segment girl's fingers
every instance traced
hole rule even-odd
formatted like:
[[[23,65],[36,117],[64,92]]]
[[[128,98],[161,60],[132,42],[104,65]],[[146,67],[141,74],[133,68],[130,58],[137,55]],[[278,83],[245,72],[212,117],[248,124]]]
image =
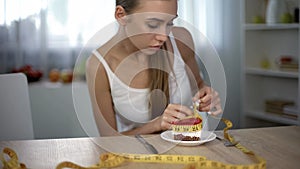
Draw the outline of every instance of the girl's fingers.
[[[194,98],[193,96],[193,101],[201,100],[200,101],[200,105],[201,107],[205,107],[209,105],[212,99],[213,100],[214,98],[218,98],[218,93],[216,91],[209,87],[205,87],[201,89],[195,94]]]
[[[165,111],[165,113],[170,114],[170,115],[175,117],[179,119],[180,119],[187,116],[192,115],[193,115],[193,111],[189,108],[185,106],[176,104],[169,104]]]
[[[163,130],[166,130],[171,129],[172,125],[173,124],[177,121],[179,120],[179,119],[175,117],[170,115],[171,114],[166,113],[165,112],[162,116],[161,126]]]
[[[220,98],[218,97],[218,93],[216,92],[214,92],[213,96],[208,102],[204,103],[200,103],[199,110],[202,111],[207,112],[211,112],[213,114],[220,114],[222,111],[220,104]],[[214,109],[216,110],[211,110]]]
[[[173,124],[177,121],[185,117],[193,114],[193,111],[185,106],[180,105],[176,104],[169,104],[165,110],[162,116],[161,125],[162,129],[170,129],[172,125]]]
[[[203,108],[211,105],[212,98],[210,96],[210,100],[209,98],[208,100],[204,102],[205,101],[200,101],[199,108]]]
[[[201,97],[203,98],[200,98],[200,101],[205,103],[206,102],[211,102],[209,101],[216,99],[214,98],[219,98],[219,96],[218,92],[214,91],[216,90],[211,89],[210,91],[206,93],[207,94]]]
[[[216,105],[216,108],[215,106],[216,110],[212,111],[211,110],[211,115],[215,116],[221,114],[223,111],[220,105],[221,104]]]

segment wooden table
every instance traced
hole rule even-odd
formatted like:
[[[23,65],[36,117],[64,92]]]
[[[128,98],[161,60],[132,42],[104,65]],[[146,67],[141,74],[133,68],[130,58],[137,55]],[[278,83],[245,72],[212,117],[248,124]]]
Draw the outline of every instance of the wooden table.
[[[102,137],[98,138],[77,138],[61,139],[39,140],[15,141],[6,141],[0,142],[0,150],[2,151],[4,147],[9,147],[15,150],[19,157],[20,162],[25,163],[29,168],[40,169],[54,169],[61,161],[71,161],[83,166],[89,166],[98,163],[99,155],[106,152],[148,153],[146,149],[133,137]],[[229,133],[233,135],[243,145],[265,159],[267,162],[267,168],[272,169],[295,169],[300,167],[300,126],[286,126],[284,127],[256,128],[250,129],[229,130]],[[199,146],[189,147],[175,145],[161,139],[159,135],[151,135],[146,139],[158,149],[159,153],[166,154],[197,155],[205,156],[210,160],[215,160],[226,163],[237,164],[248,164],[253,162],[250,158],[235,147],[225,147],[222,141],[216,139],[212,141]],[[173,168],[183,168],[185,165],[165,164],[127,163],[117,168]]]

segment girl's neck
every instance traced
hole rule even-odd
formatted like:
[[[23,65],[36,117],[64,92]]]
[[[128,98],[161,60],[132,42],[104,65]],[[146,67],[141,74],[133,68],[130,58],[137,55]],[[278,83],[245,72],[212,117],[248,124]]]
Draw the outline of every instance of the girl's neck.
[[[112,40],[114,48],[114,50],[116,50],[123,53],[126,56],[128,56],[134,53],[138,53],[139,51],[139,49],[135,46],[134,45],[122,30],[119,30],[115,36],[114,36]]]
[[[115,57],[117,57],[120,59],[124,59],[126,58],[138,63],[146,65],[148,64],[149,58],[151,56],[148,56],[141,51],[136,47],[134,45],[130,40],[125,34],[125,33],[121,31],[117,31],[119,32],[112,38],[110,42],[110,46],[114,46],[113,47],[111,51]]]

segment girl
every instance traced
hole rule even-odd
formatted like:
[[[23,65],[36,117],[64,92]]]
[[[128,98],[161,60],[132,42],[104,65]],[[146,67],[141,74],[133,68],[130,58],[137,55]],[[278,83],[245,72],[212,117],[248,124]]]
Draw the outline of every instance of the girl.
[[[211,112],[214,116],[222,112],[218,93],[204,83],[200,76],[195,57],[193,40],[190,33],[186,29],[173,26],[173,22],[177,17],[177,0],[116,0],[115,17],[119,25],[117,33],[106,43],[94,51],[87,61],[87,66],[86,75],[93,108],[96,121],[101,136],[120,134],[130,135],[135,134],[146,134],[155,133],[170,129],[172,123],[185,117],[193,114],[193,112],[189,107],[193,101],[200,100],[199,111]]]

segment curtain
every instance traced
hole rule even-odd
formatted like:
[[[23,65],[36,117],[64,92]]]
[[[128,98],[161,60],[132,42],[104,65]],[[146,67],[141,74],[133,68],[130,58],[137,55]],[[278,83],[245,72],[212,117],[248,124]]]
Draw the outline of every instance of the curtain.
[[[31,64],[39,68],[43,68],[48,70],[52,68],[69,68],[73,66],[74,62],[74,58],[77,54],[76,47],[80,48],[83,44],[87,42],[91,36],[104,26],[113,21],[114,1],[100,0],[75,0],[77,1],[63,0],[0,0],[0,9],[4,12],[0,16],[0,52],[1,66],[0,73],[8,71],[14,67],[19,67],[25,64]],[[198,29],[213,42],[215,46],[218,50],[222,50],[223,46],[222,25],[223,27],[223,6],[224,2],[220,0],[179,0],[179,8],[178,13],[181,18]]]
[[[113,12],[115,5],[115,1],[99,0],[16,0],[0,0],[0,73],[6,73],[11,71],[15,68],[19,68],[25,65],[30,65],[36,69],[42,70],[46,75],[52,68],[61,69],[72,69],[74,65],[79,52],[83,45],[100,29],[114,20]]]

